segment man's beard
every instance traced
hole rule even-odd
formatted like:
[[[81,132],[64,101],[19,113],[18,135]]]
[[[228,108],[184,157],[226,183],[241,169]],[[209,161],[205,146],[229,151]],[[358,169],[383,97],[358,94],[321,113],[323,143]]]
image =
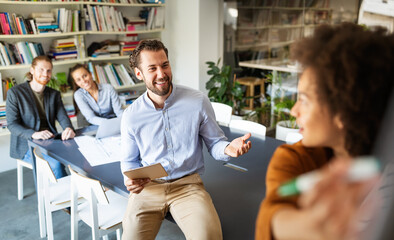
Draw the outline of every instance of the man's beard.
[[[157,88],[154,87],[154,84],[150,85],[146,84],[146,86],[150,91],[159,96],[164,96],[168,94],[171,89],[172,85],[172,79],[171,81],[170,77],[167,76],[163,79],[159,79],[154,81],[161,81],[163,80],[168,82],[167,87],[161,90]],[[145,83],[147,82],[146,80]]]

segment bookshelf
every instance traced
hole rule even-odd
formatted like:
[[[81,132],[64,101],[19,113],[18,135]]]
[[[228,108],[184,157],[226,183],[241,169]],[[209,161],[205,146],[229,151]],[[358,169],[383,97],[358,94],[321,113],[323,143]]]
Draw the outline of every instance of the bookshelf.
[[[346,1],[332,0],[241,0],[229,1],[225,0],[223,5],[224,35],[224,63],[234,66],[234,54],[237,67],[237,61],[260,61],[264,60],[267,64],[281,62],[286,65],[288,63],[289,51],[289,47],[292,43],[301,38],[312,35],[316,27],[322,24],[337,24],[345,21],[352,22],[356,22],[358,13],[359,0],[350,0]]]
[[[140,3],[136,0],[114,0],[119,3],[111,3],[107,1],[98,2],[93,0],[85,1],[22,1],[0,0],[1,9],[0,13],[6,12],[10,15],[14,14],[25,19],[29,19],[32,13],[48,13],[61,8],[68,10],[73,13],[77,13],[79,23],[77,28],[72,28],[66,31],[61,31],[49,33],[25,34],[9,34],[5,32],[0,28],[0,42],[4,44],[14,44],[18,42],[30,42],[41,43],[43,49],[46,55],[49,53],[52,43],[56,40],[70,38],[77,38],[76,42],[78,53],[75,59],[53,60],[54,67],[52,76],[59,72],[66,72],[68,75],[68,69],[78,63],[85,64],[92,63],[93,65],[106,64],[110,63],[120,65],[128,66],[128,55],[122,56],[114,56],[96,57],[88,56],[88,46],[95,42],[101,42],[106,40],[121,41],[129,35],[138,35],[138,40],[152,38],[161,38],[161,33],[164,29],[164,12],[165,4],[161,3]],[[99,29],[97,19],[96,23],[97,30],[93,30],[86,25],[83,17],[88,18],[85,14],[88,8],[99,9],[105,13],[104,10],[113,8],[117,12],[121,13],[117,22],[112,17],[112,29],[108,24],[104,16],[106,28]],[[0,64],[0,71],[2,78],[15,77],[17,84],[23,83],[25,73],[28,72],[31,64],[29,62],[14,64]],[[140,12],[144,10],[150,13],[149,9],[161,9],[161,25],[158,26],[154,18],[149,15],[145,25],[147,27],[129,30],[125,21],[124,28],[121,28],[121,24],[119,19],[128,19],[130,23],[139,18]],[[132,85],[114,86],[118,92],[124,92],[128,90],[137,90],[141,92],[146,88],[142,82]],[[72,94],[70,91],[61,94],[65,105],[72,104]],[[118,23],[119,29],[114,27]]]
[[[234,23],[235,30],[233,38],[234,39],[233,50],[239,52],[252,52],[248,60],[264,59],[276,61],[286,59],[288,54],[288,46],[296,40],[312,33],[315,26],[324,23],[330,23],[332,9],[327,7],[329,0],[323,0],[319,1],[315,1],[314,4],[307,4],[308,1],[267,1],[263,2],[255,1],[238,1],[235,6],[230,6],[237,9],[237,17]]]

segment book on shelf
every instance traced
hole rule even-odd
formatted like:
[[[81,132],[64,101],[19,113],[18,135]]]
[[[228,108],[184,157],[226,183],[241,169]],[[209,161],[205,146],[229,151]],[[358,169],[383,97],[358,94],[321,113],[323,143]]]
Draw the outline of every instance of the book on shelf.
[[[98,83],[108,83],[115,87],[123,86],[127,86],[134,85],[135,83],[126,68],[123,64],[114,64],[110,63],[104,64],[98,64],[94,65],[90,63],[87,65],[90,66],[89,69],[93,76],[95,76]]]
[[[92,63],[93,62],[88,62],[88,68],[90,72],[92,75],[92,77],[93,81],[99,82],[98,81],[97,72],[96,72]]]
[[[36,34],[37,32],[36,24],[34,18],[25,18],[21,16],[17,16],[15,13],[1,12],[0,13],[0,29],[1,33],[5,35],[18,34]],[[50,18],[38,18],[40,23],[44,23],[51,22],[50,19],[53,20]]]
[[[133,18],[135,19],[130,19],[126,25],[127,32],[128,31],[133,31],[146,30],[147,26],[146,23],[146,19],[140,18]]]
[[[10,58],[10,55],[7,48],[5,46],[7,45],[0,42],[0,61],[2,66],[8,66],[12,64],[12,62]]]
[[[4,102],[6,100],[7,96],[7,91],[11,88],[16,85],[16,81],[15,78],[11,77],[10,77],[3,79],[1,77],[1,72],[0,74],[0,78],[1,84],[0,89],[1,87],[1,91],[0,96],[1,94],[0,102]]]
[[[33,58],[40,55],[45,55],[43,48],[41,43],[29,42],[6,43],[0,42],[0,61],[1,65],[6,66],[18,64],[30,64]]]
[[[98,24],[95,17],[95,14],[93,13],[93,9],[91,5],[87,5],[89,6],[86,6],[88,16],[91,28],[92,29],[88,29],[86,30],[98,31]]]
[[[163,28],[164,26],[165,13],[163,8],[159,7],[153,7],[149,8],[146,8],[141,10],[139,15],[146,19],[146,29],[149,30],[160,28]]]
[[[4,102],[6,100],[5,97],[5,93],[3,91],[4,87],[3,89],[3,84],[2,75],[0,71],[0,102]],[[2,109],[4,107],[4,112],[5,110],[5,108],[6,107],[2,106],[0,106]]]
[[[28,49],[28,45],[26,45],[26,42],[21,42],[21,41],[16,43],[16,47],[20,53],[22,60],[24,64],[31,64],[32,62],[32,58],[31,53]]]
[[[123,17],[122,13],[112,6],[95,6],[87,5],[83,11],[86,16],[85,21],[88,30],[97,31],[105,31],[103,32],[112,31],[125,31],[125,25],[123,21]]]
[[[7,35],[12,34],[11,31],[10,26],[8,20],[7,20],[4,12],[1,12],[0,15],[0,22],[2,34],[3,34]]]
[[[158,7],[159,8],[155,8],[155,12],[153,25],[153,29],[157,29],[164,28],[165,16],[165,12],[164,8]]]

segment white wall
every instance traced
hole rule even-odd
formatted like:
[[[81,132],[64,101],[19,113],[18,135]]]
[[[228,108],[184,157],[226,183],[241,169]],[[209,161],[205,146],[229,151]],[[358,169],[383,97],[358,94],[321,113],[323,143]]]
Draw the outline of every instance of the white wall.
[[[216,61],[221,54],[220,40],[221,32],[220,34],[219,8],[222,4],[222,0],[166,0],[166,29],[162,34],[162,39],[164,43],[169,50],[169,57],[173,74],[174,83],[183,85],[206,92],[205,85],[209,78],[206,73],[207,69],[205,62],[209,60]]]

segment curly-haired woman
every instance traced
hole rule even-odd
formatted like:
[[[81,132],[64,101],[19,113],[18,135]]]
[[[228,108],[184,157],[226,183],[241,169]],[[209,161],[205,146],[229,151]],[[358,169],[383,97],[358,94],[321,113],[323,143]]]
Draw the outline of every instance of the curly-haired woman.
[[[372,147],[383,117],[393,85],[394,67],[394,35],[388,35],[382,28],[371,32],[351,23],[347,23],[337,26],[321,26],[316,29],[314,35],[296,43],[292,49],[292,57],[301,63],[303,70],[298,87],[299,94],[297,103],[290,112],[296,117],[303,140],[293,145],[284,145],[278,148],[272,158],[267,171],[266,182],[266,197],[261,206],[256,225],[256,239],[327,239],[326,231],[333,230],[324,228],[324,219],[328,220],[329,212],[322,211],[317,213],[315,209],[301,207],[298,203],[298,197],[292,197],[284,198],[277,195],[277,189],[280,184],[302,174],[331,164],[333,158],[346,159],[371,153]],[[318,213],[321,221],[316,221]]]

